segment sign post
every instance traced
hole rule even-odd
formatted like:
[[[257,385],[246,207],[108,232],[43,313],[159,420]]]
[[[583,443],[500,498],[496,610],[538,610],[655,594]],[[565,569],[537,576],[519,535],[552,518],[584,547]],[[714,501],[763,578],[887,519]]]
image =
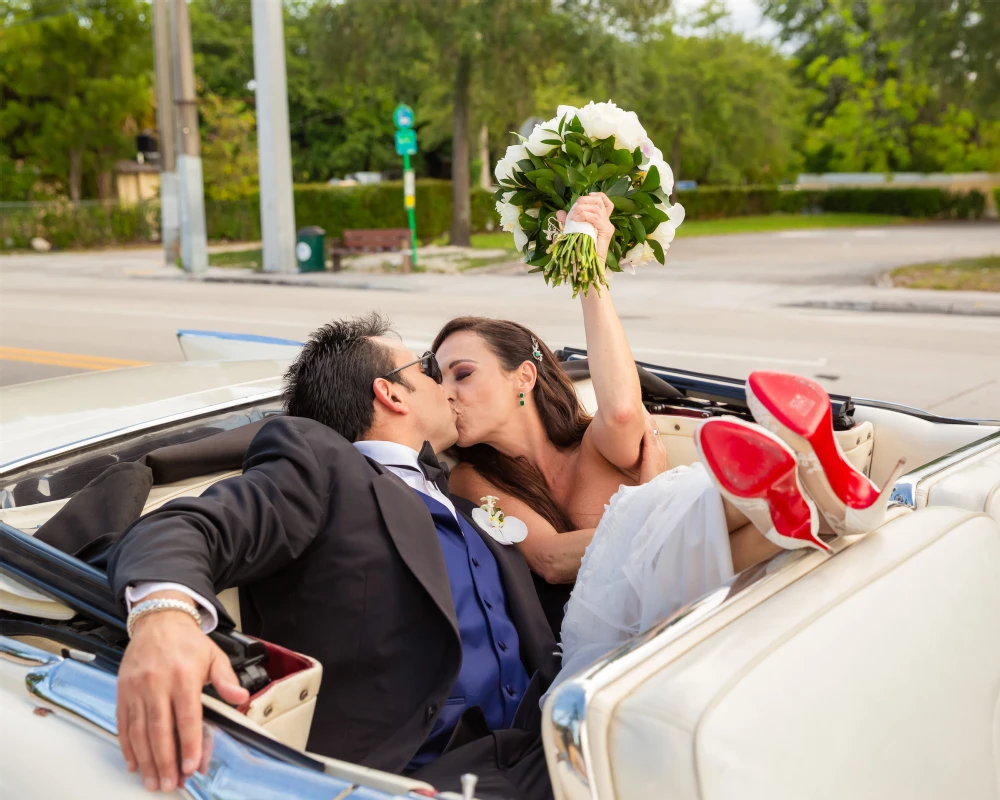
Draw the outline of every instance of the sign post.
[[[404,203],[407,213],[411,237],[412,262],[414,269],[417,264],[417,243],[415,221],[415,178],[410,163],[410,156],[417,153],[417,144],[416,133],[413,129],[414,118],[412,109],[403,103],[396,107],[393,115],[396,128],[395,135],[396,152],[404,158]]]

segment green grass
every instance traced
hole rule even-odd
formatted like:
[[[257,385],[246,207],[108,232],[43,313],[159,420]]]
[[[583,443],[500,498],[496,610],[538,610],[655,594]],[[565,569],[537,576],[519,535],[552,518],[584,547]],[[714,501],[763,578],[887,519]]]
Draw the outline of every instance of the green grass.
[[[257,249],[212,253],[208,254],[208,262],[210,266],[221,267],[232,267],[260,269],[262,262],[262,249]]]
[[[1000,255],[936,263],[921,264],[898,268],[890,273],[894,285],[908,288],[925,289],[981,291],[1000,291]]]
[[[908,218],[886,215],[850,213],[826,213],[817,215],[787,214],[778,214],[737,217],[713,220],[687,220],[677,229],[678,238],[701,236],[764,232],[805,229],[892,225],[909,222]],[[479,249],[506,249],[515,252],[512,234],[503,232],[472,234],[471,241],[473,247]],[[446,243],[446,238],[439,243]]]
[[[812,215],[796,214],[778,214],[736,217],[710,220],[686,220],[677,230],[678,238],[698,236],[766,232],[805,229],[890,225],[911,222],[906,218],[887,215],[850,213],[825,213]]]

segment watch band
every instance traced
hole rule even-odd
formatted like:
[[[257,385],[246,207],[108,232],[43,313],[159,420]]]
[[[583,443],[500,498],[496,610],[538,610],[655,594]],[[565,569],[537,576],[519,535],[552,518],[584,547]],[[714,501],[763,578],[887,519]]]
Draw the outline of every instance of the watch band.
[[[191,603],[174,599],[152,599],[141,602],[133,607],[127,618],[126,625],[128,636],[132,639],[135,623],[142,617],[156,612],[172,610],[185,612],[193,618],[200,628],[202,624],[202,615],[198,608]]]

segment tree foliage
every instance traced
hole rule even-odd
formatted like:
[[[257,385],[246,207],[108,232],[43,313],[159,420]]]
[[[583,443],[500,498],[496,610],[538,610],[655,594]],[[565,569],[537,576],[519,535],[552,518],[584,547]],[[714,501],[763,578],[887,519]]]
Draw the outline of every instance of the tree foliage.
[[[116,159],[135,155],[134,136],[151,107],[150,74],[152,59],[147,5],[139,0],[94,0],[86,4],[70,5],[54,0],[0,0],[0,99],[0,128],[4,145],[3,161],[21,163],[20,173],[36,174],[39,182],[68,193],[74,201],[82,198],[85,182],[91,182],[98,197],[112,197],[112,172]]]

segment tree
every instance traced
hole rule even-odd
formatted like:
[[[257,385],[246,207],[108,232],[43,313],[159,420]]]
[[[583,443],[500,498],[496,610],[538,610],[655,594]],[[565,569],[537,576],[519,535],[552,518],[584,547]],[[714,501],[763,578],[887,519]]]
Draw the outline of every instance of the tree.
[[[400,0],[390,4],[350,0],[340,3],[329,2],[320,12],[327,73],[344,82],[377,83],[392,88],[396,98],[415,104],[422,140],[441,138],[445,113],[450,120],[453,209],[451,243],[468,246],[470,230],[470,139],[473,117],[480,114],[484,122],[500,119],[510,122],[511,109],[534,111],[545,75],[558,73],[560,61],[580,64],[571,45],[579,45],[589,31],[598,40],[606,39],[603,28],[629,33],[666,10],[669,0],[564,0],[560,4],[530,0],[435,0]],[[556,110],[548,107],[547,117]]]
[[[242,100],[227,98],[212,93],[200,92],[199,107],[203,126],[207,132],[203,140],[202,153],[205,193],[208,198],[214,200],[239,200],[258,188],[258,157],[255,116]]]
[[[85,170],[94,174],[98,196],[104,200],[113,196],[112,176],[115,159],[134,153],[135,120],[145,114],[151,105],[150,76],[152,57],[146,5],[139,0],[97,0],[86,5],[68,6],[55,0],[2,0],[3,35],[0,39],[0,87],[3,97],[0,124],[5,132],[11,131],[10,156],[28,159],[45,176],[66,187],[73,202],[81,200]]]
[[[616,93],[624,105],[635,110],[655,143],[663,150],[676,176],[711,183],[772,183],[791,177],[799,164],[795,150],[803,134],[803,92],[795,85],[787,60],[767,45],[748,41],[717,26],[693,36],[678,36],[664,25],[649,39],[630,48],[627,76]]]
[[[808,112],[810,132],[805,148],[808,168],[864,171],[1000,169],[1000,69],[997,62],[1000,38],[1000,21],[991,0],[956,0],[938,3],[907,3],[884,0],[762,0],[765,11],[782,26],[782,39],[796,45],[797,73],[803,82],[816,89],[817,99]]]

